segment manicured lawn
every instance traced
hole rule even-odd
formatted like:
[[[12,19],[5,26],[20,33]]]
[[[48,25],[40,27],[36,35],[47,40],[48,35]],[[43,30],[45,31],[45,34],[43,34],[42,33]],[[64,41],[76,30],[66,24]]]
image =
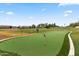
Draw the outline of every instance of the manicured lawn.
[[[71,36],[72,36],[72,37],[75,49],[75,55],[78,56],[79,56],[79,29],[78,29],[74,31],[73,32]]]
[[[47,56],[48,54],[48,56],[57,55],[60,51],[62,47],[64,40],[65,34],[68,32],[64,31],[53,31],[49,32],[46,32],[44,37],[44,33],[38,33],[31,36],[21,37],[17,37],[13,39],[5,41],[0,43],[0,50],[9,52],[18,54],[19,55],[35,56],[45,56],[43,55]]]
[[[70,33],[67,33],[64,38],[64,43],[63,41],[62,47],[59,53],[58,52],[58,56],[68,56],[70,47],[68,35]]]

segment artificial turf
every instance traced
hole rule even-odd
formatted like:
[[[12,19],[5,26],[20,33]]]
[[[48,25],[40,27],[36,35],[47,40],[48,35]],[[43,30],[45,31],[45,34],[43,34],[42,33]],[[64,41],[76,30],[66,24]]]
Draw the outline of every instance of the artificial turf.
[[[12,54],[12,52],[18,54],[16,55],[21,55],[26,56],[24,55],[29,56],[52,56],[53,54],[53,56],[58,54],[60,50],[62,47],[64,40],[65,34],[68,32],[64,31],[50,31],[52,32],[38,33],[31,36],[19,37],[14,38],[0,43],[0,50],[5,51],[11,52]]]

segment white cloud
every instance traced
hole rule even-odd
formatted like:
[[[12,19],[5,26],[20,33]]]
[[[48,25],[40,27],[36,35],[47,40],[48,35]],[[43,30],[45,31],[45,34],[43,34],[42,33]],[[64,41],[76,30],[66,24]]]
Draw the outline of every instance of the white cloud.
[[[59,3],[58,6],[64,6],[71,5],[73,4],[65,3]]]
[[[58,6],[64,6],[75,5],[79,5],[79,3],[59,3]]]
[[[29,16],[28,19],[33,19],[35,17]]]
[[[64,3],[59,3],[58,6],[63,6],[68,5],[70,4]]]
[[[64,16],[68,16],[72,14],[72,10],[67,10],[64,12]]]
[[[68,14],[64,14],[65,17],[70,15]]]
[[[72,12],[72,10],[68,10],[63,13],[67,13],[71,14]]]
[[[13,15],[15,13],[11,11],[6,12],[5,14],[9,15]]]
[[[46,11],[48,9],[44,8],[42,9],[40,10],[42,11]]]

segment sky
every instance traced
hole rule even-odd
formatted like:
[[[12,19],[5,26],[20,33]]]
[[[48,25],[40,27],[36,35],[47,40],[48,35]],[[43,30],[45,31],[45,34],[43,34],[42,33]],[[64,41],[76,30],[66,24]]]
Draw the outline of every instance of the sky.
[[[75,22],[79,21],[79,4],[72,4],[58,3],[0,3],[0,25],[10,25],[17,26],[21,25],[22,26],[26,26],[34,24],[36,25],[42,23],[56,23],[56,24],[61,26],[68,25],[73,22]]]

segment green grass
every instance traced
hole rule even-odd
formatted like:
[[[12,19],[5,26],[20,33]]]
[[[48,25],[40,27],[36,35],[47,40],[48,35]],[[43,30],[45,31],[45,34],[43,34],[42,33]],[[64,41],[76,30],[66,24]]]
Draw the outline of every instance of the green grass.
[[[71,37],[72,37],[75,49],[75,55],[78,56],[79,56],[79,29],[76,29],[76,30],[72,32]]]
[[[41,33],[35,34],[31,36],[21,37],[17,37],[13,39],[5,41],[0,43],[0,50],[9,52],[14,53],[18,54],[16,55],[20,55],[35,56],[52,56],[53,54],[53,56],[58,54],[62,47],[64,40],[65,34],[68,32],[64,31],[52,31],[50,32],[46,32],[45,35],[46,33],[46,37],[44,37],[44,33]],[[1,56],[1,52],[0,54]]]
[[[64,41],[61,49],[59,53],[58,52],[58,56],[68,56],[70,45],[69,46],[69,41],[68,34],[70,33],[67,33],[64,38]]]

